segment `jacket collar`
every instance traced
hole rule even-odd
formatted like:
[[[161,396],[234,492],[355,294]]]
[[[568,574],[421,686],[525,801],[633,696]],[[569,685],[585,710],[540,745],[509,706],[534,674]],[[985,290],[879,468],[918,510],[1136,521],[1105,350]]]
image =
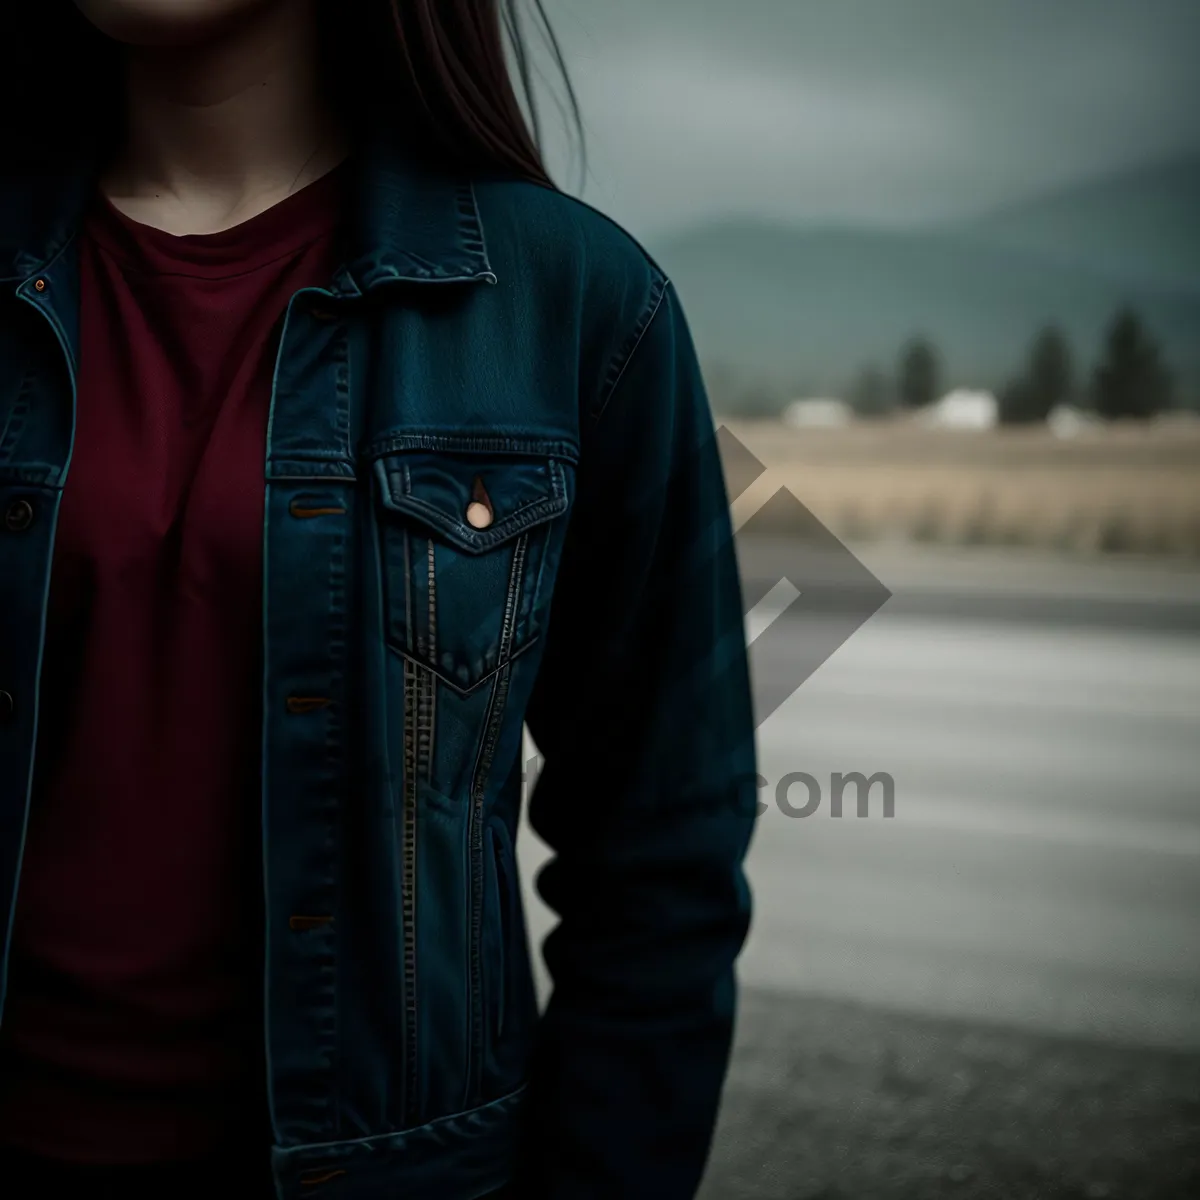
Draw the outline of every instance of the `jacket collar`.
[[[453,174],[431,163],[408,148],[392,132],[376,128],[367,132],[355,153],[352,173],[351,256],[347,264],[347,292],[360,294],[387,282],[498,282],[489,262],[482,222],[474,187],[469,177]]]
[[[354,296],[391,282],[497,282],[489,262],[477,200],[471,180],[436,167],[405,148],[397,137],[378,129],[364,135],[353,156],[349,239],[350,255],[332,290]],[[78,229],[101,162],[95,150],[66,151],[54,166],[32,173],[17,174],[0,182],[0,281],[24,280],[44,270],[70,245]]]

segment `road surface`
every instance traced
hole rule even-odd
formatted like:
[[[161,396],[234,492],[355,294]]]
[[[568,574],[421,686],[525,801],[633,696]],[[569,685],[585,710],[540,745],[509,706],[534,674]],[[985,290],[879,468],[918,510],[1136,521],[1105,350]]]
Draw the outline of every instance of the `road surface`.
[[[1147,1046],[1200,1049],[1200,573],[1194,569],[1077,563],[999,555],[947,555],[878,549],[860,554],[896,597],[832,656],[760,729],[760,766],[770,786],[748,862],[757,912],[740,971],[746,985]],[[883,817],[878,788],[863,819],[849,790],[842,818],[830,816],[829,780],[837,772],[888,773],[895,781],[895,816]],[[824,789],[820,807],[807,818],[788,817],[774,802],[774,787],[791,772],[808,772]],[[553,921],[530,888],[544,849],[526,829],[520,845],[533,935],[538,941]],[[787,681],[810,627],[784,614],[795,630],[766,667]],[[787,549],[768,545],[741,550],[744,571],[770,575],[786,566]],[[768,611],[751,620],[751,636],[775,618]],[[794,788],[787,798],[800,805],[809,793]]]

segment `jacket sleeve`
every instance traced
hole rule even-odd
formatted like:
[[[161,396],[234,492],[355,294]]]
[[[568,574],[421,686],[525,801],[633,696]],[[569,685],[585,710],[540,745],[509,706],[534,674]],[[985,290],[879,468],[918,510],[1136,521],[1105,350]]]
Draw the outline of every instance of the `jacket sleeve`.
[[[576,495],[527,723],[544,761],[530,798],[530,824],[554,854],[537,879],[538,892],[561,920],[543,944],[553,992],[539,1024],[528,1093],[528,1122],[516,1192],[524,1200],[681,1200],[694,1196],[705,1167],[731,1045],[735,1006],[734,962],[749,930],[750,896],[742,865],[753,827],[757,797],[753,722],[741,593],[728,504],[711,413],[688,329],[672,285],[659,275],[627,356],[615,363],[585,430]]]

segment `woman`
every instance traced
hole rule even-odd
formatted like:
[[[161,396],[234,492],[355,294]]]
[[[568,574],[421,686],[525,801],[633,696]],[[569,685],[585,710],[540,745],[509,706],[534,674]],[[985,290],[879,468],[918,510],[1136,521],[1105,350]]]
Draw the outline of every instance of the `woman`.
[[[753,821],[755,765],[740,590],[713,427],[686,324],[670,281],[625,232],[551,185],[505,67],[505,29],[525,64],[515,6],[488,0],[44,0],[5,17],[6,165],[0,199],[0,761],[0,1141],[5,1195],[211,1196],[218,1185],[265,1197],[686,1197],[703,1171],[729,1049],[737,957],[750,904],[741,866]],[[530,823],[554,853],[537,886],[561,921],[544,946],[553,995],[539,1018],[514,854],[526,723],[545,762],[530,801]]]

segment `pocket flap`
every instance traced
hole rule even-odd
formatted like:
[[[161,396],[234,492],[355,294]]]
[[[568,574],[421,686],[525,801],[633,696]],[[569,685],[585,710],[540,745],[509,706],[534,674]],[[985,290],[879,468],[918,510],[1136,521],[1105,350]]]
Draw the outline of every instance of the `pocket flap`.
[[[481,553],[539,523],[564,513],[568,506],[564,469],[558,458],[540,456],[499,458],[407,450],[385,455],[373,463],[384,508],[419,522],[459,549],[471,553]],[[474,502],[481,504],[488,523],[479,528],[468,519],[468,510]]]

